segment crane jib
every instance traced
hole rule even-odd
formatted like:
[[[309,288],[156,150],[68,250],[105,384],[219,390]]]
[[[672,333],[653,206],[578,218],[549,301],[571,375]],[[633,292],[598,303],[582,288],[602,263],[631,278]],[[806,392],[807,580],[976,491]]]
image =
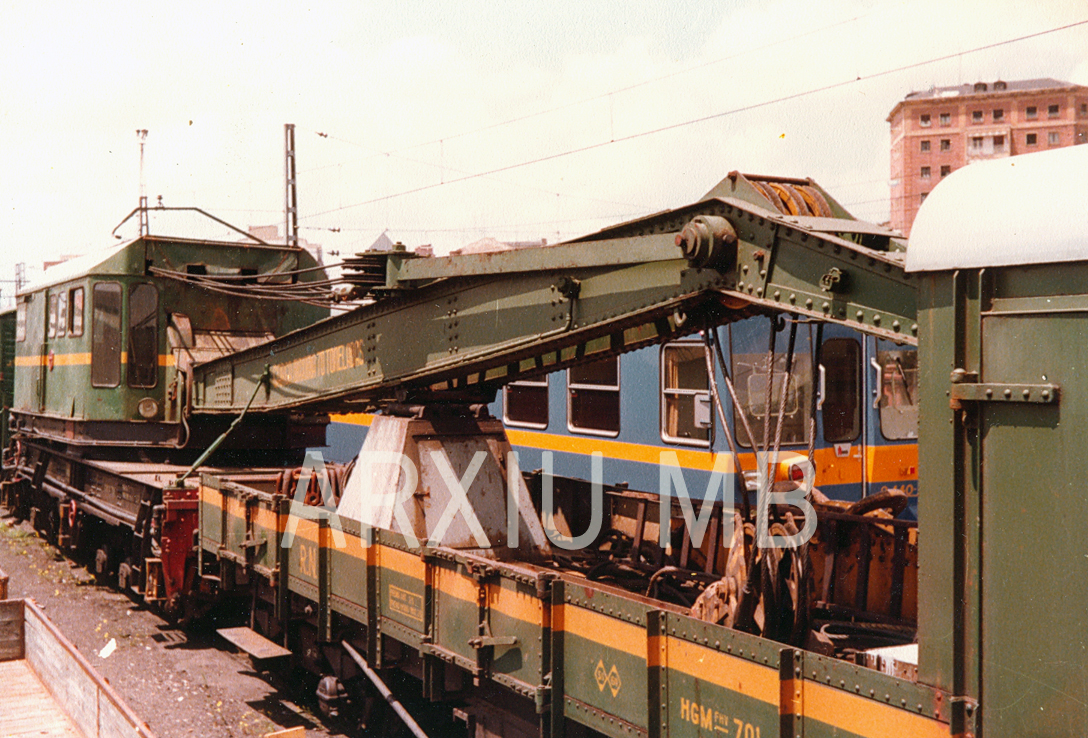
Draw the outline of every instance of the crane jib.
[[[721,323],[761,312],[786,312],[842,324],[901,343],[916,344],[916,290],[912,277],[903,272],[901,254],[863,246],[849,240],[851,221],[781,216],[726,196],[662,214],[582,240],[533,249],[433,258],[388,257],[385,286],[375,291],[376,301],[270,342],[194,368],[192,411],[198,413],[238,413],[268,366],[272,381],[253,401],[252,412],[331,409],[379,405],[386,401],[444,396],[489,402],[500,385],[696,332],[709,322]]]

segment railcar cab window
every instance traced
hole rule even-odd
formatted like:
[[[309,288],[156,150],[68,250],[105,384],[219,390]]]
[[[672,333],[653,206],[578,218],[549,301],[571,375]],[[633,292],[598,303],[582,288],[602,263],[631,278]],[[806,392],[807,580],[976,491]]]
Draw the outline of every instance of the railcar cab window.
[[[548,379],[546,375],[542,380],[528,380],[513,382],[504,387],[504,422],[510,425],[542,429],[547,428],[549,416],[548,387]]]
[[[58,294],[54,293],[48,295],[47,300],[47,338],[55,338],[58,334]]]
[[[21,300],[17,303],[16,312],[16,342],[24,342],[26,339],[27,315],[27,301]]]
[[[747,417],[757,445],[762,445],[766,427],[769,420],[769,439],[773,443],[779,412],[783,405],[784,378],[787,363],[788,327],[777,334],[771,377],[768,376],[768,339],[765,331],[758,331],[753,335],[740,338],[740,332],[730,329],[732,369],[740,406]],[[810,325],[798,326],[791,372],[782,415],[781,445],[807,443],[812,412],[813,374],[810,352]],[[746,432],[738,432],[738,439],[745,447],[751,444]],[[768,408],[768,378],[772,381]]]
[[[129,302],[128,369],[128,384],[132,387],[150,388],[156,386],[158,373],[158,293],[156,287],[150,284],[143,283],[134,285],[130,289]]]
[[[92,293],[92,339],[91,382],[93,387],[115,387],[120,384],[121,364],[121,311],[122,297],[121,284],[114,282],[100,282],[94,285]]]
[[[57,294],[57,322],[56,333],[57,337],[63,337],[66,335],[68,319],[68,295],[67,291],[63,291]]]
[[[77,337],[82,336],[83,332],[84,306],[84,287],[78,287],[70,290],[69,295],[68,334],[72,337]]]
[[[568,369],[568,426],[571,431],[598,435],[617,436],[620,429],[620,382],[618,358],[608,358]]]
[[[861,346],[857,340],[848,338],[826,340],[820,351],[820,378],[821,396],[818,406],[822,409],[824,439],[831,443],[853,442],[861,435],[861,391],[862,367]]]
[[[914,350],[899,349],[893,350],[882,350],[878,347],[876,359],[881,368],[881,394],[878,402],[882,435],[891,440],[917,439],[918,430],[918,353]]]
[[[702,343],[682,342],[663,345],[661,352],[661,425],[662,439],[668,442],[706,447],[710,445],[712,424],[710,409],[709,384]]]

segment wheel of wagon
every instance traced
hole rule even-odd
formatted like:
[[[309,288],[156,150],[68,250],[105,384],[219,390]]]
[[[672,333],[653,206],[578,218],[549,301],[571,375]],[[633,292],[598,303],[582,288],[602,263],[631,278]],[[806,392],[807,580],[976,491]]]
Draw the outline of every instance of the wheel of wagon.
[[[720,623],[731,628],[737,626],[737,617],[741,610],[740,604],[745,596],[744,588],[748,578],[746,551],[754,542],[754,527],[749,523],[744,523],[739,514],[735,514],[732,536],[724,573],[721,579],[709,585],[697,599],[691,610],[692,616],[709,622]]]

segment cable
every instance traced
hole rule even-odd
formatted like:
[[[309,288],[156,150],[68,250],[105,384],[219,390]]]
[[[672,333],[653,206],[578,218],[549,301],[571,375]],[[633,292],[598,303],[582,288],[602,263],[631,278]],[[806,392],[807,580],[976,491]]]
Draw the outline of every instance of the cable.
[[[384,152],[376,152],[362,161],[381,156],[393,156],[400,152],[448,141],[510,125],[591,102],[593,102],[620,94],[670,78],[760,52],[773,47],[793,42],[802,38],[854,22],[871,14],[864,13],[851,18],[798,34],[788,38],[780,39],[752,49],[748,49],[666,74],[593,96],[585,98],[466,131]],[[373,149],[341,137],[314,131],[317,135],[373,151]]]
[[[584,146],[493,169],[483,172],[427,185],[308,215],[301,219],[314,218],[429,190],[557,159],[594,150],[618,143],[630,141],[689,126],[798,99],[844,87],[858,82],[872,80],[951,59],[1043,36],[1088,24],[1088,19],[1054,28],[941,56],[846,80],[709,115],[672,124],[610,140]]]

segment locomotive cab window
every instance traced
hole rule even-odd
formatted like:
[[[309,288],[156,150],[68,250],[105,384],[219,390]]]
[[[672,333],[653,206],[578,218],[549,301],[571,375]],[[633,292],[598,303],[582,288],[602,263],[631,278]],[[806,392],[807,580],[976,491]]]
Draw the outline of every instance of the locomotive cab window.
[[[512,382],[504,387],[504,421],[510,425],[543,429],[547,427],[549,414],[548,391],[548,380],[546,376],[541,380],[531,380]]]
[[[79,287],[69,290],[68,334],[73,337],[83,336],[83,328],[84,292],[84,287]]]
[[[822,394],[819,405],[822,409],[824,436],[828,442],[835,443],[854,441],[861,434],[861,347],[857,340],[847,338],[825,340],[821,349],[820,383]]]
[[[55,338],[57,334],[57,301],[58,295],[54,293],[49,295],[47,299],[47,338]]]
[[[158,293],[156,287],[150,284],[143,283],[131,286],[129,299],[128,372],[128,384],[132,387],[150,388],[156,386],[158,373]]]
[[[17,303],[16,312],[16,323],[15,338],[16,342],[24,342],[26,339],[27,315],[27,303],[21,300]]]
[[[620,428],[620,398],[618,358],[610,358],[568,369],[568,407],[569,429],[573,431],[610,436],[618,435]]]
[[[57,296],[56,332],[57,337],[63,337],[66,335],[68,319],[68,295],[67,291],[61,291]]]
[[[711,439],[712,420],[709,391],[709,385],[702,343],[670,343],[661,348],[661,427],[663,441],[708,447]]]
[[[758,331],[756,335],[738,337],[739,331],[731,329],[733,375],[740,405],[747,418],[757,444],[762,444],[765,432],[769,432],[769,440],[773,443],[780,411],[782,416],[781,445],[807,443],[812,412],[813,373],[809,345],[809,329],[799,325],[787,392],[783,395],[787,357],[786,353],[788,329],[778,333],[770,377],[768,369],[767,337],[765,331]],[[742,445],[750,446],[750,440],[745,432],[738,432],[738,439]],[[768,399],[768,382],[770,378],[770,396]]]
[[[916,350],[878,350],[876,361],[880,368],[880,395],[878,401],[881,431],[888,440],[916,439],[918,432],[918,354]]]
[[[121,284],[114,282],[101,282],[94,285],[92,296],[92,337],[91,382],[94,387],[115,387],[120,384],[121,364],[121,309],[122,299]]]

